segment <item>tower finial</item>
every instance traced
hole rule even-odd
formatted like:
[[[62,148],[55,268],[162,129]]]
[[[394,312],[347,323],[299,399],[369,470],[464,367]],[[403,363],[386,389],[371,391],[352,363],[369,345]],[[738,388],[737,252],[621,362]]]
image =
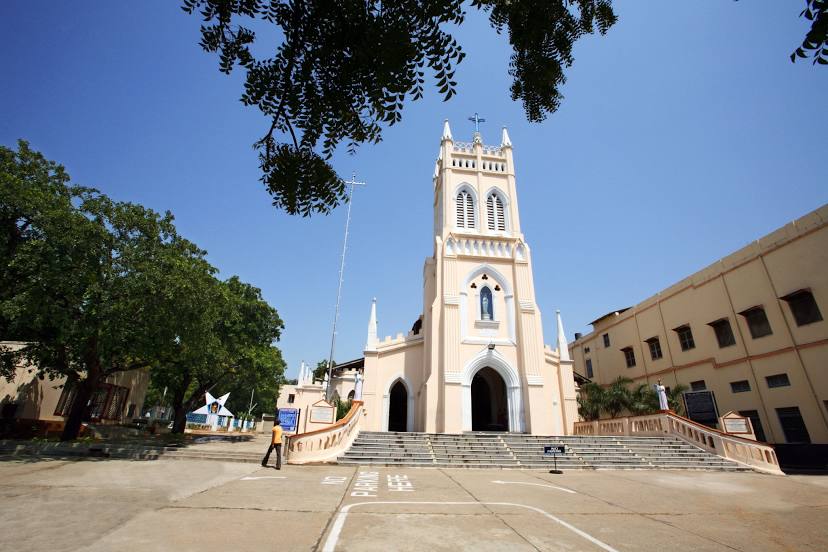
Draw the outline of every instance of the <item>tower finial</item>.
[[[502,128],[502,132],[501,147],[512,147],[512,144],[506,127],[505,126]]]
[[[375,350],[378,343],[376,310],[376,298],[373,298],[372,301],[369,320],[365,350]]]
[[[442,136],[442,140],[453,140],[449,123],[448,119],[445,119],[444,122],[443,132]]]
[[[557,345],[560,361],[572,361],[569,352],[561,317],[560,310],[556,310],[557,326]]]

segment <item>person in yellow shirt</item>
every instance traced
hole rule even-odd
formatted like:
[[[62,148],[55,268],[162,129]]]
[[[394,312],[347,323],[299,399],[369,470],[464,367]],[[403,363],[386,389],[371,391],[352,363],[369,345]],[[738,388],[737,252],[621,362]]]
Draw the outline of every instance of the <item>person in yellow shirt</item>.
[[[273,425],[271,443],[265,456],[261,464],[263,467],[267,467],[269,458],[272,451],[275,449],[276,453],[276,469],[281,470],[281,454],[283,430],[279,423],[278,416],[274,422],[274,427]]]

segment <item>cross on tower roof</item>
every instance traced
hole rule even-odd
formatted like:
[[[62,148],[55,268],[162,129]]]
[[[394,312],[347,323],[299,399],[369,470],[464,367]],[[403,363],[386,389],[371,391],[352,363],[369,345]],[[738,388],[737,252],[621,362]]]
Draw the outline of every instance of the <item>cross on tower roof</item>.
[[[470,117],[467,119],[475,123],[475,133],[479,133],[479,123],[484,122],[486,122],[486,119],[482,118],[481,119],[476,111],[473,117]]]

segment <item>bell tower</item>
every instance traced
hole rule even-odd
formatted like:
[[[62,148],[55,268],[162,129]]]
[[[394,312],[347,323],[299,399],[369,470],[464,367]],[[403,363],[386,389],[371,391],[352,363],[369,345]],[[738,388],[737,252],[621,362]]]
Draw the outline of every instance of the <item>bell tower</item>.
[[[466,431],[505,431],[549,435],[567,435],[578,415],[573,375],[561,329],[556,350],[543,344],[541,315],[535,299],[531,251],[521,232],[512,144],[505,127],[498,146],[485,145],[478,126],[483,120],[474,114],[475,131],[470,142],[455,141],[448,120],[444,124],[433,175],[433,252],[423,266],[423,311],[408,334],[378,340],[375,304],[371,309],[364,360],[367,425],[377,431],[406,426],[407,430],[432,433],[460,433]]]
[[[484,145],[479,131],[475,131],[472,142],[454,141],[447,119],[444,124],[439,153],[433,177],[434,185],[434,224],[435,236],[440,236],[444,241],[450,233],[502,236],[520,236],[520,226],[511,143],[506,127],[502,129],[500,146]]]

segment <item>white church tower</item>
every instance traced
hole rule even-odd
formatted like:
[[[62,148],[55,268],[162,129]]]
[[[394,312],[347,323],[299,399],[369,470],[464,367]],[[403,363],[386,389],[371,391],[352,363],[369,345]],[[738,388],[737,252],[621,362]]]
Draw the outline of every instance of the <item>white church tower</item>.
[[[478,131],[471,142],[455,141],[446,120],[433,178],[434,231],[433,254],[424,265],[424,303],[422,317],[408,335],[379,341],[376,336],[376,304],[372,304],[365,358],[363,395],[369,419],[368,429],[458,433],[464,431],[505,431],[560,435],[570,433],[577,414],[572,366],[560,326],[557,351],[544,346],[540,311],[536,305],[530,250],[521,231],[512,147],[507,130],[503,128],[500,146],[485,146]]]

